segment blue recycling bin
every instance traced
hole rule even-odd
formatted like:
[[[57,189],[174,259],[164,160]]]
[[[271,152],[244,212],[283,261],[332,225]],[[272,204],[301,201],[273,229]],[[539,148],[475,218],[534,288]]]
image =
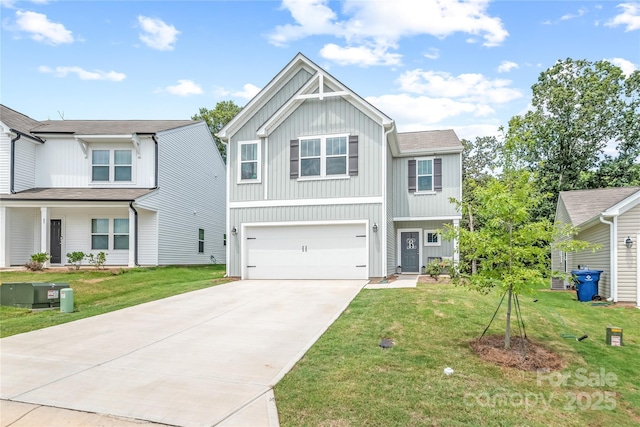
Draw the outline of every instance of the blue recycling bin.
[[[600,270],[595,270],[584,269],[580,270],[571,270],[576,286],[577,297],[580,302],[592,301],[593,297],[598,294],[598,285],[600,274],[604,271]]]

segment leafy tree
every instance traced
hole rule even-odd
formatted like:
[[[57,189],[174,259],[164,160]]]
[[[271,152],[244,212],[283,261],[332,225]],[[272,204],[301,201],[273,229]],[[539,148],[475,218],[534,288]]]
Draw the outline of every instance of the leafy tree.
[[[198,113],[190,118],[193,120],[202,120],[206,122],[209,128],[214,140],[223,159],[226,164],[226,146],[216,135],[220,130],[240,112],[242,108],[237,105],[232,101],[222,101],[217,103],[214,109],[210,110],[206,108],[200,108]]]
[[[483,223],[482,227],[472,230],[462,227],[456,228],[448,226],[444,234],[445,239],[457,239],[461,248],[468,255],[460,259],[463,264],[472,260],[480,260],[476,273],[471,275],[461,274],[454,277],[454,281],[486,294],[497,287],[507,294],[507,313],[505,329],[505,348],[510,348],[511,326],[511,317],[514,295],[530,291],[547,280],[550,269],[548,253],[551,243],[558,241],[559,249],[566,251],[582,250],[591,246],[587,243],[570,239],[561,239],[573,235],[577,231],[570,227],[556,228],[549,219],[534,219],[533,214],[534,208],[542,201],[542,197],[535,187],[534,175],[529,171],[515,167],[517,161],[512,152],[507,152],[503,159],[503,173],[497,177],[489,177],[484,185],[474,186],[473,193],[475,214]],[[456,201],[464,213],[469,207],[460,201]]]
[[[534,217],[541,218],[553,218],[559,192],[594,184],[580,179],[581,172],[596,170],[606,145],[616,143],[619,149],[631,153],[638,147],[638,136],[640,132],[640,77],[637,71],[626,79],[620,68],[606,61],[591,62],[584,60],[565,59],[539,75],[537,83],[532,86],[533,94],[532,103],[533,109],[522,116],[515,116],[510,121],[506,139],[520,148],[520,161],[532,171],[537,172],[537,187],[543,199]]]

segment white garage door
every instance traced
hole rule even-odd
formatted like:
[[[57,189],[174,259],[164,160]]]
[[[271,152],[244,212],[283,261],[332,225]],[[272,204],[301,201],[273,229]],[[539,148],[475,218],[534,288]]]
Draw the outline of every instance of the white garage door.
[[[366,232],[366,224],[354,224],[309,225],[299,226],[267,226],[247,227],[244,236],[246,248],[245,277],[249,279],[368,279],[368,256]]]

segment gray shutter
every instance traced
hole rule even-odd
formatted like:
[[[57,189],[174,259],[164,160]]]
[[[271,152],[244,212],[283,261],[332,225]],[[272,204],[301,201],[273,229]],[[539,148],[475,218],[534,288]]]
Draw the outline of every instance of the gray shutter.
[[[436,158],[433,160],[434,174],[434,191],[442,191],[442,159],[440,158]]]
[[[416,161],[417,160],[413,159],[408,161],[408,191],[412,193],[416,191]]]
[[[349,138],[349,176],[358,176],[358,135],[350,135]]]
[[[295,139],[296,140],[290,140],[290,179],[297,179],[299,176],[299,140]]]

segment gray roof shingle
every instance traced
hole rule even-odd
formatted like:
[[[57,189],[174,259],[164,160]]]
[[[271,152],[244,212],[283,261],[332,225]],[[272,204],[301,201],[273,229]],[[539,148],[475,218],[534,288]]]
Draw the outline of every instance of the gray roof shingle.
[[[30,131],[35,128],[41,125],[40,122],[29,117],[12,109],[0,104],[0,120],[7,125],[12,129],[29,136]]]
[[[35,188],[12,194],[0,194],[0,200],[47,200],[70,201],[132,201],[155,190],[152,189],[138,188],[105,188],[101,189],[97,188]]]
[[[611,188],[584,190],[579,190],[560,192],[559,197],[563,202],[573,225],[578,226],[588,221],[635,193],[640,191],[640,187],[621,187],[619,188]]]
[[[425,151],[450,150],[453,149],[462,151],[463,146],[456,134],[451,128],[446,130],[438,130],[411,132],[398,133],[398,144],[401,153],[405,153]]]
[[[187,120],[49,120],[40,122],[41,126],[31,132],[35,134],[58,133],[65,133],[83,135],[127,135],[135,133],[142,134],[151,134],[197,123],[197,121]]]

